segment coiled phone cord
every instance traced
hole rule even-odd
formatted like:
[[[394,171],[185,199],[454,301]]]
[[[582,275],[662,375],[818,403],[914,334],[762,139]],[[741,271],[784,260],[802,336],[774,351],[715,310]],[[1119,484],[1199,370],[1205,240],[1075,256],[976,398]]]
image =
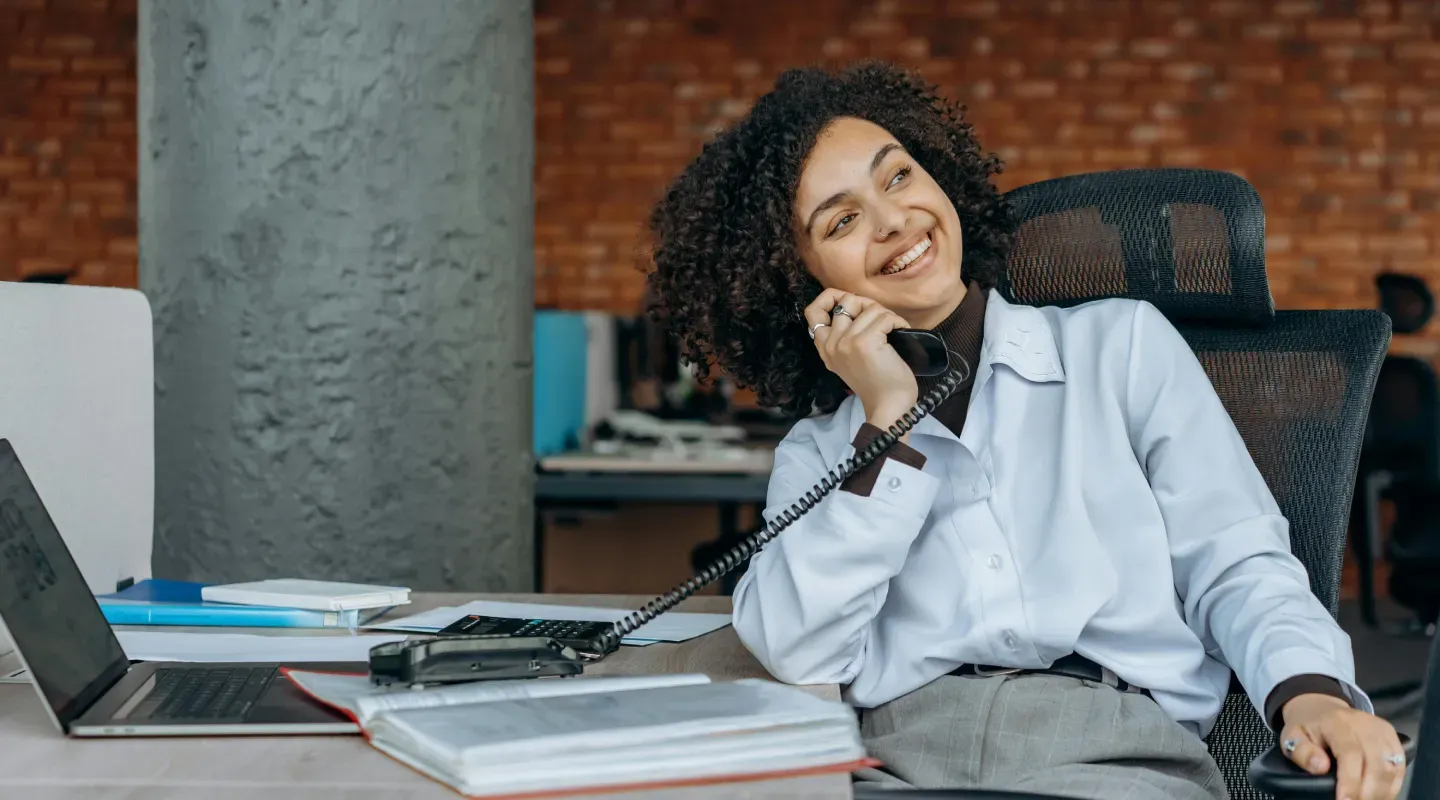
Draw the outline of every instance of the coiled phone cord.
[[[621,639],[680,603],[742,563],[815,506],[856,471],[872,462],[897,442],[926,416],[931,414],[971,376],[967,361],[951,351],[950,356],[959,360],[964,370],[958,367],[946,373],[937,385],[898,421],[858,453],[830,471],[825,478],[791,506],[703,569],[668,592],[655,598],[638,610],[621,620],[600,636],[604,651],[608,652],[617,647]]]

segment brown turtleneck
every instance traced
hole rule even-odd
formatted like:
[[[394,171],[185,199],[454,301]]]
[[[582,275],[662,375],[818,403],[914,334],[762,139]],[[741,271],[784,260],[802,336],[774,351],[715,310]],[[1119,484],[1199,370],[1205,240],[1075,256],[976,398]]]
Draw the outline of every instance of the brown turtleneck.
[[[978,284],[970,282],[965,296],[955,310],[932,330],[944,340],[951,353],[964,359],[969,368],[969,377],[933,412],[933,416],[958,436],[962,430],[968,409],[975,369],[978,363],[983,337],[986,302],[985,292]],[[886,460],[893,459],[916,469],[923,469],[926,457],[903,442],[898,442],[877,459],[854,473],[840,486],[843,490],[864,496],[869,495]],[[852,443],[858,452],[885,433],[866,421],[861,427]],[[923,397],[940,384],[940,376],[918,378],[919,395]],[[951,363],[952,370],[958,365]]]
[[[969,367],[969,377],[934,411],[933,416],[957,436],[961,434],[966,417],[983,340],[986,305],[986,293],[977,283],[971,282],[961,303],[948,317],[933,329],[945,342],[952,355],[964,358]],[[1277,734],[1284,726],[1282,711],[1288,701],[1302,694],[1315,693],[1333,696],[1349,702],[1339,682],[1330,677],[1316,674],[1304,674],[1291,677],[1279,683],[1265,700],[1264,716]],[[898,442],[874,461],[852,474],[841,486],[842,490],[863,496],[869,496],[886,461],[892,459],[917,469],[924,469],[926,457],[903,442]],[[859,451],[883,434],[881,429],[867,422],[862,424],[853,441],[854,450]],[[937,387],[941,379],[937,377],[918,378],[920,397]]]

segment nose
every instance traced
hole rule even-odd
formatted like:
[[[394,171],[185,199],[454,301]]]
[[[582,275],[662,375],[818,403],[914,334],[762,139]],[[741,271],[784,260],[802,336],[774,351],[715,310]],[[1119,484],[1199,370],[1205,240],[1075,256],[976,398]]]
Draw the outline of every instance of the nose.
[[[904,208],[886,198],[878,202],[875,209],[876,229],[876,237],[878,241],[883,241],[904,231],[906,227],[907,215]]]

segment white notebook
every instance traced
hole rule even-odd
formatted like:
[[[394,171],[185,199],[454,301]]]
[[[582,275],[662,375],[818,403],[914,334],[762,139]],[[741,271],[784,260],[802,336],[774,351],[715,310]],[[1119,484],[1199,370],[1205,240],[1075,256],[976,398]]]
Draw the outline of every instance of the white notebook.
[[[474,683],[419,691],[374,690],[365,677],[285,670],[290,679],[314,698],[348,712],[361,726],[371,746],[472,798],[538,793],[566,793],[773,778],[829,772],[846,772],[877,763],[866,757],[854,712],[844,703],[823,700],[802,689],[760,679],[711,684],[704,675],[554,678]]]
[[[202,599],[206,601],[245,605],[335,611],[376,608],[407,604],[409,600],[409,588],[401,587],[296,579],[272,579],[263,581],[205,586],[202,590]]]

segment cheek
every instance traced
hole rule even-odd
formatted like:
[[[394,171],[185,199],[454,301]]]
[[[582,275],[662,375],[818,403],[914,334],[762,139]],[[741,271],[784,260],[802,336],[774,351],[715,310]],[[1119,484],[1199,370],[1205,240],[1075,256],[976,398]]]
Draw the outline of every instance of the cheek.
[[[854,291],[860,288],[866,277],[866,260],[867,252],[866,243],[862,237],[853,235],[826,248],[823,258],[823,276],[817,276],[826,287]]]
[[[866,250],[864,241],[852,235],[844,240],[827,244],[817,248],[808,248],[802,252],[802,258],[809,273],[826,288],[833,288],[848,291],[854,291],[864,279]]]

